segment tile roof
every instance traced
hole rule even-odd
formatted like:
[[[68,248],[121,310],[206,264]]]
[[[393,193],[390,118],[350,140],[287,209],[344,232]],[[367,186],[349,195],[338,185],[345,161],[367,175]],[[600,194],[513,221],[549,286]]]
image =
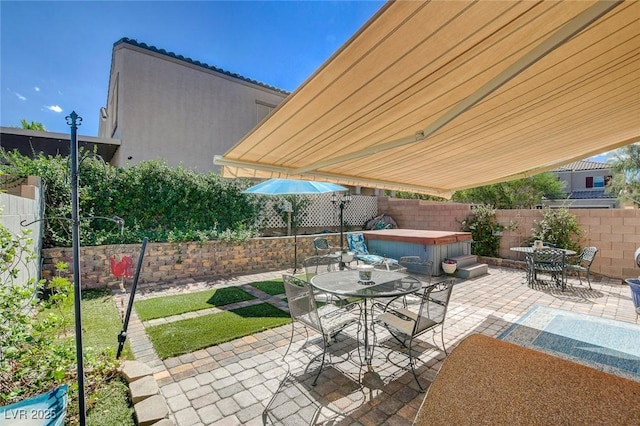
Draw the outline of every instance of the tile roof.
[[[120,44],[127,44],[145,49],[157,53],[198,66],[247,82],[258,85],[263,87],[283,94],[288,95],[290,92],[262,82],[216,67],[175,53],[158,48],[136,40],[124,37],[114,43],[114,48]]]
[[[566,194],[566,199],[615,199],[616,197],[615,195],[607,192],[603,189],[599,190],[580,190],[571,192]]]
[[[578,171],[593,170],[603,170],[609,168],[606,163],[593,161],[584,160],[580,160],[562,166],[552,170],[552,172]]]

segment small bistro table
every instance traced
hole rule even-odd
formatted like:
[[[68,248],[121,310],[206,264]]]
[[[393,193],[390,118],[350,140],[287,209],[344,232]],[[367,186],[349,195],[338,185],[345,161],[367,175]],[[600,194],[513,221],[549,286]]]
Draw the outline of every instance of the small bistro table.
[[[527,253],[533,253],[536,249],[535,247],[531,246],[525,246],[523,247],[511,247],[510,249],[511,251]],[[565,255],[569,256],[577,254],[577,252],[569,249],[556,248],[556,249],[561,250],[565,252]],[[552,247],[544,246],[543,249],[547,249],[555,247]]]

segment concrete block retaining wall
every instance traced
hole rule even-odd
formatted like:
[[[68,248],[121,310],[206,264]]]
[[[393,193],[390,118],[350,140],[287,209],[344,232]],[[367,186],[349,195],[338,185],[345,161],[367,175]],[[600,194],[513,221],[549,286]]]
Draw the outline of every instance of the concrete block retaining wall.
[[[240,274],[249,274],[291,268],[294,262],[294,236],[288,237],[273,237],[252,239],[241,243],[230,243],[219,241],[212,241],[201,243],[148,243],[140,274],[139,283],[160,282],[211,276],[226,276]],[[104,246],[82,247],[80,251],[81,281],[83,288],[103,288],[118,284],[121,280],[111,274],[109,257],[113,256],[130,255],[133,259],[135,272],[140,244],[129,244],[120,246]],[[51,248],[42,250],[43,262],[43,278],[48,279],[55,273],[55,265],[59,260],[70,264],[69,278],[72,279],[73,252],[71,248]],[[312,240],[320,235],[305,235],[297,237],[298,255],[298,265],[301,265],[303,258],[316,254]],[[323,234],[332,246],[339,246],[339,234]]]

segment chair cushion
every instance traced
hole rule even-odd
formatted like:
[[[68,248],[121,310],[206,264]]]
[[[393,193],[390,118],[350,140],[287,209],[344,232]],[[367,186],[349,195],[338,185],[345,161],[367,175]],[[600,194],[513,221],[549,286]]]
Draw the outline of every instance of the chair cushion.
[[[573,271],[584,272],[588,271],[586,270],[588,269],[580,265],[567,265],[567,268]]]
[[[360,255],[356,254],[355,257],[357,260],[361,260],[366,263],[373,264],[383,264],[381,263],[397,264],[398,262],[396,259],[386,258],[382,256],[370,254]]]
[[[347,234],[347,238],[349,250],[354,251],[358,255],[365,255],[369,254],[364,238],[364,235],[360,233],[361,234]]]

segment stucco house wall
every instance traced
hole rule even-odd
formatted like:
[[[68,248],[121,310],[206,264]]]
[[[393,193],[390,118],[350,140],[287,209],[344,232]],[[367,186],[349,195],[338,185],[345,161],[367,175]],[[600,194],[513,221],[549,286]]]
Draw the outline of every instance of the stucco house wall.
[[[219,169],[213,163],[213,156],[224,153],[254,127],[275,107],[285,99],[287,92],[166,51],[127,39],[122,39],[114,44],[107,101],[99,131],[100,137],[120,139],[121,145],[111,163],[117,166],[136,164],[144,160],[163,158],[172,166],[182,165],[187,168],[203,172]]]

